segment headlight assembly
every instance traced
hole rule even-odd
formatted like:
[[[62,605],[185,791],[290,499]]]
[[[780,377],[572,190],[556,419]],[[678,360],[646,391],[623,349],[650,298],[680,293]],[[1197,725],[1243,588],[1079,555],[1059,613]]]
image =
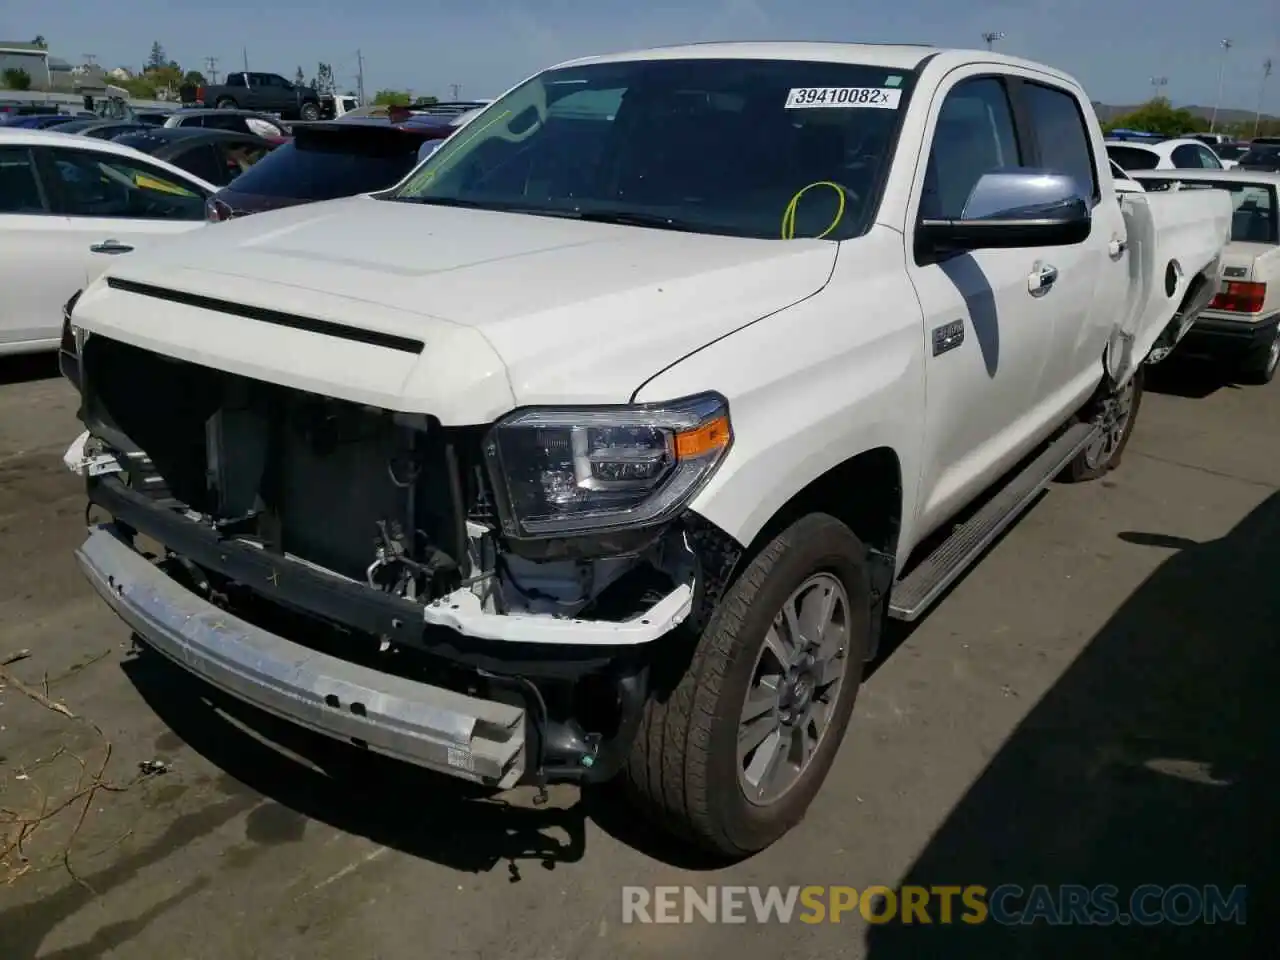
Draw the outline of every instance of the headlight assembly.
[[[614,407],[534,408],[517,412],[498,422],[486,437],[485,449],[506,535],[516,539],[562,537],[646,526],[666,521],[676,514],[708,479],[730,449],[732,434],[726,400],[716,394],[705,394],[669,403]]]

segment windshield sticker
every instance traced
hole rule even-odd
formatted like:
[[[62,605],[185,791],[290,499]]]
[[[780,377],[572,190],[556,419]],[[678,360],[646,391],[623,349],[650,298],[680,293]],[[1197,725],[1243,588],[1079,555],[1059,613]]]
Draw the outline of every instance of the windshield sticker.
[[[899,75],[891,75],[886,80],[884,84],[887,87],[899,87],[903,78]]]
[[[863,108],[898,109],[902,91],[896,88],[876,87],[846,88],[792,88],[789,92],[785,105],[785,109],[822,108]]]

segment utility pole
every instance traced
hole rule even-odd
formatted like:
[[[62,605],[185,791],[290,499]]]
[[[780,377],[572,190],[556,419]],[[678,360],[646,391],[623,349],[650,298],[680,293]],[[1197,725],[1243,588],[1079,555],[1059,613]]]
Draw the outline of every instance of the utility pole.
[[[1161,91],[1168,83],[1168,78],[1164,76],[1150,77],[1150,82],[1153,88],[1153,99],[1159,99],[1162,95]]]
[[[461,100],[461,84],[455,83],[450,84],[451,98],[452,101],[456,102]]]
[[[83,53],[82,56],[86,66],[97,66],[97,55],[92,53]]]
[[[1221,102],[1224,73],[1227,55],[1234,43],[1229,39],[1224,39],[1219,42],[1223,50],[1218,75],[1217,94],[1211,117],[1210,134],[1215,131],[1217,115]]]
[[[242,47],[243,62],[244,72],[247,73],[249,72],[249,62],[247,56],[247,47]]]
[[[1267,81],[1272,72],[1273,64],[1271,58],[1266,58],[1263,63],[1263,70],[1262,77],[1259,89],[1258,99],[1252,136],[1256,138],[1258,134]]]
[[[217,65],[219,57],[207,56],[205,60],[208,77],[210,85],[217,85],[218,81],[218,74]]]
[[[1002,31],[992,31],[990,32],[983,32],[982,37],[988,51],[992,51],[994,42],[1005,38],[1005,33]]]
[[[358,48],[357,53],[358,70],[357,73],[357,94],[359,102],[362,106],[366,104],[365,97],[364,78],[362,52]]]

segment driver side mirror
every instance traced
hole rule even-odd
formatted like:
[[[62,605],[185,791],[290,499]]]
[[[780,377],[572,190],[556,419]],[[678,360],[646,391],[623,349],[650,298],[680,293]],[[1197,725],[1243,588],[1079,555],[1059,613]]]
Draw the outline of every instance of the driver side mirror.
[[[1051,172],[1021,169],[1010,171],[995,171],[983,175],[972,190],[959,219],[922,219],[916,229],[917,258],[924,263],[949,255],[979,249],[1000,249],[1073,245],[1087,239],[1091,230],[1091,210],[1073,177]]]

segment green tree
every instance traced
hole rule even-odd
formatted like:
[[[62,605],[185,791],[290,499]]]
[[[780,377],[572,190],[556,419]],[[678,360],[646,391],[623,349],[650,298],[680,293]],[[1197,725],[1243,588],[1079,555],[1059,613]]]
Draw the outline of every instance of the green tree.
[[[182,79],[184,84],[190,84],[196,86],[207,86],[208,82],[204,75],[199,70],[190,70],[185,73]]]
[[[48,48],[48,43],[43,35],[36,35],[32,41],[32,43],[41,48],[47,50]]]
[[[306,86],[304,73],[302,67],[299,65],[296,70],[294,81],[295,86]]]
[[[1128,129],[1144,131],[1169,136],[1173,136],[1207,129],[1208,122],[1187,110],[1174,108],[1166,98],[1157,98],[1143,104],[1129,113],[1116,117],[1103,128],[1108,132],[1117,129]]]
[[[384,106],[407,106],[410,102],[410,97],[407,91],[403,91],[386,89],[377,91],[373,100],[373,105]]]
[[[150,54],[147,61],[147,69],[158,69],[165,66],[169,62],[163,47],[159,41],[155,41],[152,46]]]
[[[5,69],[0,77],[5,88],[22,91],[31,90],[31,78],[28,72],[23,69],[10,67]]]

